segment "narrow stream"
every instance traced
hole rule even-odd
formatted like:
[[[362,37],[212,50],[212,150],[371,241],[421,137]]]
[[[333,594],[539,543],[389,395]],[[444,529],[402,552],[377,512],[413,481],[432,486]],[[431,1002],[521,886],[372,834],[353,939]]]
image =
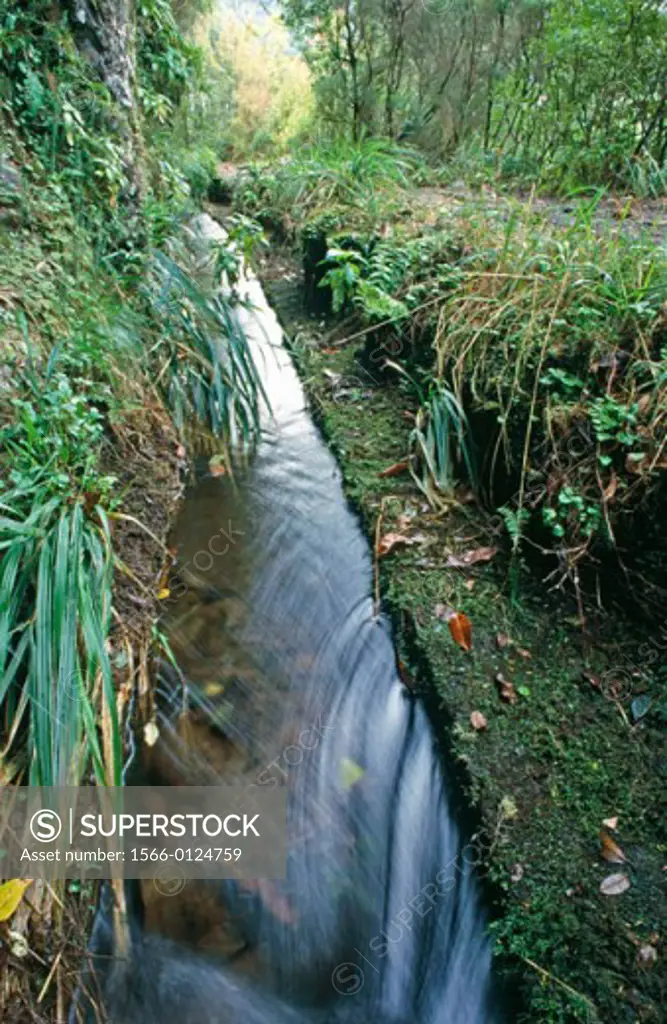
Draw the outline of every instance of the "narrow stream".
[[[344,1004],[344,1012],[365,1020],[487,1024],[498,1019],[492,1005],[490,950],[471,860],[449,810],[441,763],[427,716],[398,678],[389,624],[373,617],[371,552],[343,495],[339,470],[308,414],[301,385],[282,342],[281,330],[256,280],[247,285],[256,312],[243,314],[272,407],[257,452],[233,480],[203,470],[187,497],[174,534],[187,591],[175,603],[166,625],[180,666],[196,699],[230,740],[225,774],[288,787],[288,879],[241,889],[237,883],[227,883],[225,897],[230,914],[254,954],[255,969],[280,995],[296,1004]]]

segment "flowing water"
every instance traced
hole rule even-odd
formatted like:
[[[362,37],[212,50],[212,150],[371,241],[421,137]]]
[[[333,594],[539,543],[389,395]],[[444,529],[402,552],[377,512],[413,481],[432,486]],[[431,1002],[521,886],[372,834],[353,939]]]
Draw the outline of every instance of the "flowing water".
[[[247,284],[255,312],[243,314],[271,404],[257,452],[232,480],[203,471],[188,494],[174,534],[184,587],[165,624],[189,689],[229,741],[223,774],[288,788],[288,870],[286,880],[245,887],[224,883],[228,912],[254,955],[254,970],[286,998],[296,1003],[339,1004],[368,1020],[480,1024],[495,1021],[485,917],[469,863],[475,859],[471,846],[466,849],[449,807],[442,764],[426,714],[398,678],[390,625],[374,615],[372,561],[368,544],[344,498],[339,471],[306,410],[302,388],[282,342],[281,330],[256,280]],[[206,748],[201,748],[201,762],[212,763]]]

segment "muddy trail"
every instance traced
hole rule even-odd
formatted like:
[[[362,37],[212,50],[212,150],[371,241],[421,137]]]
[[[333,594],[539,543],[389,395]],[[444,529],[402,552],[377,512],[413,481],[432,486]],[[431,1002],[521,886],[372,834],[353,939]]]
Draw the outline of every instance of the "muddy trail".
[[[484,839],[466,836],[455,819],[446,769],[425,711],[400,680],[390,625],[373,605],[373,564],[367,542],[344,498],[339,470],[308,414],[301,385],[283,344],[282,333],[257,281],[247,283],[253,310],[242,314],[271,405],[256,452],[233,476],[211,474],[208,462],[201,463],[173,531],[182,586],[163,623],[183,678],[193,741],[190,745],[190,777],[288,787],[287,878],[271,882],[202,884],[164,901],[145,891],[146,929],[234,963],[233,970],[317,1019],[434,1022],[490,1024],[501,1019],[491,974],[491,953],[475,869]],[[182,768],[182,700],[168,674],[161,687],[161,739],[154,753],[163,782],[173,754],[174,782]],[[188,903],[197,897],[208,909],[210,929],[201,923],[184,934]],[[215,234],[215,222],[204,216],[200,229]],[[256,1019],[278,1019],[269,1011]]]

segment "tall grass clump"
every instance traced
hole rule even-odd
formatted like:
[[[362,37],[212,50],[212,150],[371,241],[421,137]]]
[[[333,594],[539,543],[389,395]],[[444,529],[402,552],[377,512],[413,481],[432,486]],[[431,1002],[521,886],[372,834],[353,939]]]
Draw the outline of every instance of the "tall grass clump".
[[[490,487],[500,479],[506,496],[510,482],[513,522],[539,524],[542,544],[560,551],[570,568],[595,547],[617,548],[617,533],[659,488],[667,463],[664,413],[667,408],[667,323],[663,304],[667,282],[667,259],[651,240],[592,223],[597,206],[594,200],[568,231],[552,229],[528,212],[516,210],[503,226],[485,215],[470,218],[467,239],[471,251],[452,266],[450,286],[435,314],[429,310],[421,326],[432,333],[435,355],[434,378],[452,388],[462,406],[483,416],[491,440],[486,472]]]
[[[153,308],[162,323],[162,329],[150,355],[156,366],[158,384],[179,431],[184,432],[193,421],[223,442],[229,455],[231,448],[251,443],[259,428],[260,399],[265,396],[238,314],[240,299],[224,286],[225,274],[238,275],[239,257],[227,246],[222,246],[224,259],[211,255],[205,268],[210,287],[198,279],[192,256],[185,245],[174,242],[170,255],[156,251],[151,284],[147,290]]]
[[[362,222],[368,224],[399,199],[423,164],[423,159],[417,151],[389,140],[378,138],[366,138],[356,142],[343,139],[312,145],[286,159],[277,166],[251,165],[237,193],[236,201],[240,208],[252,215],[293,232],[306,222],[324,214],[335,217],[337,211],[355,211]]]
[[[105,504],[115,481],[100,471],[100,456],[104,439],[103,418],[98,403],[106,397],[102,391],[75,393],[66,374],[52,371],[42,380],[32,373],[22,381],[13,402],[14,420],[1,428],[0,440],[5,451],[6,484],[0,504],[0,704],[7,750],[15,751],[32,785],[76,785],[91,767],[99,784],[118,784],[121,759],[109,650],[112,607],[113,551]],[[98,718],[103,705],[111,746],[103,751],[98,732]]]

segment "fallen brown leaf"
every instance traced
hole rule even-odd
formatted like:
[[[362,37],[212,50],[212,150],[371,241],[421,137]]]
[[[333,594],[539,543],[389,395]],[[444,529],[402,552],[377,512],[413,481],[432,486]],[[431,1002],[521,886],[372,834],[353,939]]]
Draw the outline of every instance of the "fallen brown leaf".
[[[377,553],[378,557],[384,557],[390,553],[394,548],[400,545],[407,545],[411,543],[410,538],[402,534],[395,532],[389,532],[379,539],[377,547]]]
[[[623,851],[607,832],[600,831],[599,836],[601,847],[601,857],[605,860],[611,863],[621,864],[627,862],[627,858]]]
[[[409,463],[406,461],[400,461],[388,467],[379,473],[379,478],[386,478],[396,476],[407,471],[409,467]]]
[[[614,497],[616,493],[618,485],[618,480],[615,472],[612,470],[611,478],[608,484],[603,491],[603,496],[606,501],[611,501]]]
[[[472,650],[472,624],[469,618],[463,613],[451,611],[448,617],[448,624],[451,635],[453,639],[463,650],[468,651]]]
[[[495,547],[480,547],[478,548],[469,550],[459,555],[455,554],[449,555],[445,563],[445,568],[466,568],[481,562],[486,562],[492,559],[499,549]]]
[[[470,722],[473,728],[477,731],[486,730],[488,726],[487,718],[480,712],[474,709],[470,716]]]
[[[503,701],[514,705],[518,699],[513,683],[510,681],[505,679],[502,673],[498,672],[495,676],[495,681],[499,688],[500,696]]]
[[[619,895],[626,891],[630,888],[631,884],[627,875],[623,873],[615,873],[605,878],[600,885],[599,890],[603,895],[610,896]]]

